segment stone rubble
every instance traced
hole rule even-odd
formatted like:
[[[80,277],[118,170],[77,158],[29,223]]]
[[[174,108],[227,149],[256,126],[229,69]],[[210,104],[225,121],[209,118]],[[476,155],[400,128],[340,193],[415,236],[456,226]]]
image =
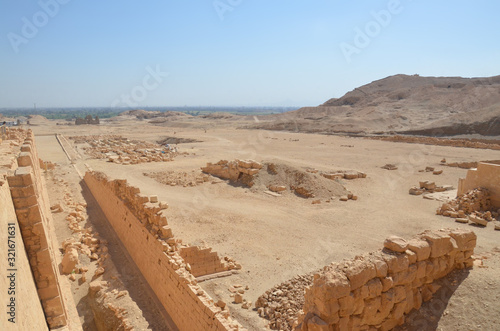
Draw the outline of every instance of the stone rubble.
[[[177,151],[170,149],[165,146],[161,146],[157,144],[142,141],[132,140],[116,135],[91,135],[87,136],[78,136],[68,137],[78,144],[87,144],[91,146],[82,148],[86,154],[95,159],[106,159],[110,162],[124,165],[135,164],[150,162],[164,162],[173,161],[174,157],[180,154]]]
[[[423,181],[421,182],[420,182],[418,187],[414,186],[409,189],[409,194],[412,195],[420,195],[428,193],[441,192],[448,191],[454,188],[450,185],[438,186],[434,183],[436,182],[428,181]]]
[[[202,172],[224,179],[234,182],[240,181],[250,187],[254,186],[253,185],[253,176],[257,174],[263,166],[262,164],[253,160],[239,160],[237,159],[233,161],[222,160],[214,164],[209,162],[205,167],[201,168]]]
[[[458,223],[469,223],[483,226],[487,226],[489,222],[494,222],[500,213],[500,209],[496,211],[492,210],[489,191],[484,188],[477,188],[466,193],[444,204],[436,210],[436,214],[448,217],[455,218]]]

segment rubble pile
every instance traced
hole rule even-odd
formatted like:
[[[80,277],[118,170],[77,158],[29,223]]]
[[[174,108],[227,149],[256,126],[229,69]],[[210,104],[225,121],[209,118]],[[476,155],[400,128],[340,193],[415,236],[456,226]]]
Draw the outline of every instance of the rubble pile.
[[[458,223],[470,223],[478,225],[487,226],[488,223],[496,220],[500,212],[500,208],[497,212],[491,210],[490,194],[488,190],[484,188],[477,188],[457,197],[457,198],[449,202],[445,203],[437,209],[436,214],[448,217],[455,218]]]
[[[144,176],[150,177],[161,183],[166,185],[173,186],[192,187],[200,185],[207,182],[212,182],[214,178],[207,174],[200,173],[193,171],[189,172],[185,172],[167,171],[159,172],[143,173]]]
[[[254,186],[253,185],[253,176],[257,174],[263,166],[261,163],[251,160],[239,160],[237,159],[233,161],[222,160],[214,164],[212,163],[207,163],[206,167],[201,168],[202,172],[224,179],[228,179],[232,182],[236,182],[238,181],[243,183],[250,187]]]
[[[175,148],[173,148],[143,141],[132,140],[116,135],[91,135],[87,136],[77,136],[69,137],[77,144],[87,143],[90,147],[83,147],[87,155],[96,159],[106,159],[110,162],[126,165],[150,162],[165,162],[172,161],[174,157],[179,154]]]
[[[396,165],[392,164],[387,164],[381,167],[382,169],[391,170],[396,170],[399,168]]]
[[[313,282],[314,273],[303,275],[299,275],[288,281],[278,285],[267,291],[257,299],[255,306],[260,316],[269,320],[269,328],[276,330],[292,330],[297,321],[300,312],[304,304],[304,292],[307,287],[311,286]]]

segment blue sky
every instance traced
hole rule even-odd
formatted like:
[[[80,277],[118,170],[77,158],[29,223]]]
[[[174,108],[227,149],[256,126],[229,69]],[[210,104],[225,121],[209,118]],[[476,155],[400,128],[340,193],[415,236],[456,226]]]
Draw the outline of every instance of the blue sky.
[[[0,5],[0,107],[31,107],[36,102],[38,107],[123,106],[274,106],[315,106],[333,97],[338,97],[358,86],[398,73],[432,76],[453,76],[476,77],[500,75],[500,1],[461,1],[361,0],[357,1],[231,0],[164,1],[114,0],[104,1],[86,0],[3,0]]]

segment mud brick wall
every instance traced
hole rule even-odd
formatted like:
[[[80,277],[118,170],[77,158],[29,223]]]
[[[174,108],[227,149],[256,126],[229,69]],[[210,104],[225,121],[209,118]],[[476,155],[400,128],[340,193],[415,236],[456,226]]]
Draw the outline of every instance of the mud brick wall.
[[[303,312],[299,319],[299,329],[303,331],[310,330],[362,330],[367,329],[389,330],[404,323],[406,314],[415,309],[419,309],[424,301],[428,301],[439,288],[434,282],[454,270],[472,267],[473,261],[471,257],[476,244],[476,236],[472,231],[443,229],[438,231],[427,231],[407,241],[401,238],[387,238],[383,250],[347,261],[325,267],[322,272],[314,275],[313,285],[306,290]]]
[[[5,310],[10,312],[10,308],[5,306],[9,304],[11,296],[15,296],[15,324],[6,320],[12,316],[3,312],[0,318],[1,330],[48,330],[47,324],[42,306],[38,297],[35,284],[31,270],[30,263],[23,244],[22,237],[5,174],[0,174],[0,243],[6,246],[2,247],[2,252],[5,252],[0,260],[0,269],[3,277],[0,277],[0,298]],[[5,271],[13,268],[8,263],[7,257],[13,256],[8,254],[7,250],[8,240],[8,225],[14,222],[15,233],[12,240],[15,242],[14,259],[15,278],[14,293],[9,293],[11,280],[7,277],[10,273]]]
[[[55,248],[51,246],[53,241],[50,237],[49,224],[52,219],[49,210],[49,203],[40,173],[39,163],[32,132],[29,131],[17,160],[19,166],[15,171],[14,175],[7,177],[16,214],[21,231],[23,240],[36,284],[38,295],[42,304],[49,328],[57,328],[67,324],[67,316],[59,285],[59,277],[58,268],[55,256]]]
[[[181,247],[179,251],[180,255],[184,260],[184,261],[190,265],[191,273],[196,277],[222,272],[230,270],[229,266],[225,263],[221,261],[216,252],[212,252],[212,250],[210,247],[206,248],[201,248],[197,246],[190,246],[188,247]]]
[[[187,265],[180,255],[175,245],[175,239],[171,238],[171,231],[167,230],[163,236],[152,230],[151,225],[166,227],[165,223],[162,219],[144,218],[139,219],[136,215],[148,217],[142,209],[148,198],[140,195],[139,189],[127,185],[126,181],[122,180],[109,181],[102,173],[87,172],[84,178],[85,183],[100,206],[123,244],[174,322],[180,330],[240,330],[241,326],[236,321],[232,320],[228,311],[217,307],[209,296],[198,284],[194,276],[186,269]]]

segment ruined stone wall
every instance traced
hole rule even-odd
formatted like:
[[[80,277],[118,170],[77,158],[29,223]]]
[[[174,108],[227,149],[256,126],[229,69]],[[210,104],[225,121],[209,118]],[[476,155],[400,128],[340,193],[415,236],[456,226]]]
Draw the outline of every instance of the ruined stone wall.
[[[193,276],[197,277],[228,271],[232,269],[239,269],[242,267],[232,262],[221,261],[217,253],[212,251],[211,247],[202,248],[195,246],[190,246],[186,247],[181,247],[179,251],[180,255],[190,266]]]
[[[477,167],[477,169],[469,169],[465,179],[459,179],[458,191],[458,195],[464,194],[471,190],[481,187],[488,189],[490,194],[491,205],[495,208],[500,208],[500,165],[495,163],[480,162]]]
[[[35,282],[30,267],[30,263],[26,253],[10,192],[8,183],[6,180],[6,175],[0,172],[0,243],[5,246],[0,251],[5,252],[0,260],[0,270],[2,270],[2,277],[0,277],[0,299],[4,310],[0,319],[0,324],[3,330],[48,330],[47,324],[42,306],[36,290]],[[0,153],[1,158],[7,155]],[[13,252],[8,250],[13,246]],[[9,261],[8,258],[15,258]]]
[[[404,323],[405,315],[414,309],[419,309],[424,301],[428,301],[439,288],[434,282],[456,269],[472,267],[473,261],[471,257],[476,244],[476,235],[471,231],[459,229],[453,230],[445,229],[437,231],[427,231],[408,241],[395,237],[388,238],[384,244],[384,250],[326,267],[319,273],[314,275],[313,285],[306,290],[303,314],[299,319],[299,329],[304,331],[309,330],[351,330],[370,329],[389,330]]]
[[[84,181],[99,204],[123,244],[174,322],[180,330],[236,330],[242,328],[237,322],[232,320],[228,311],[217,307],[209,296],[198,284],[194,276],[187,270],[191,268],[180,255],[177,246],[178,242],[174,238],[160,215],[157,219],[143,210],[148,198],[139,194],[139,189],[128,186],[124,180],[109,181],[102,173],[87,172]]]
[[[17,218],[19,222],[20,228],[35,281],[39,298],[41,302],[50,328],[57,328],[67,324],[67,313],[61,293],[57,260],[55,256],[56,248],[51,245],[55,242],[51,237],[50,225],[52,221],[48,199],[41,175],[37,152],[35,147],[33,133],[29,131],[17,159],[18,167],[13,175],[7,177]]]

